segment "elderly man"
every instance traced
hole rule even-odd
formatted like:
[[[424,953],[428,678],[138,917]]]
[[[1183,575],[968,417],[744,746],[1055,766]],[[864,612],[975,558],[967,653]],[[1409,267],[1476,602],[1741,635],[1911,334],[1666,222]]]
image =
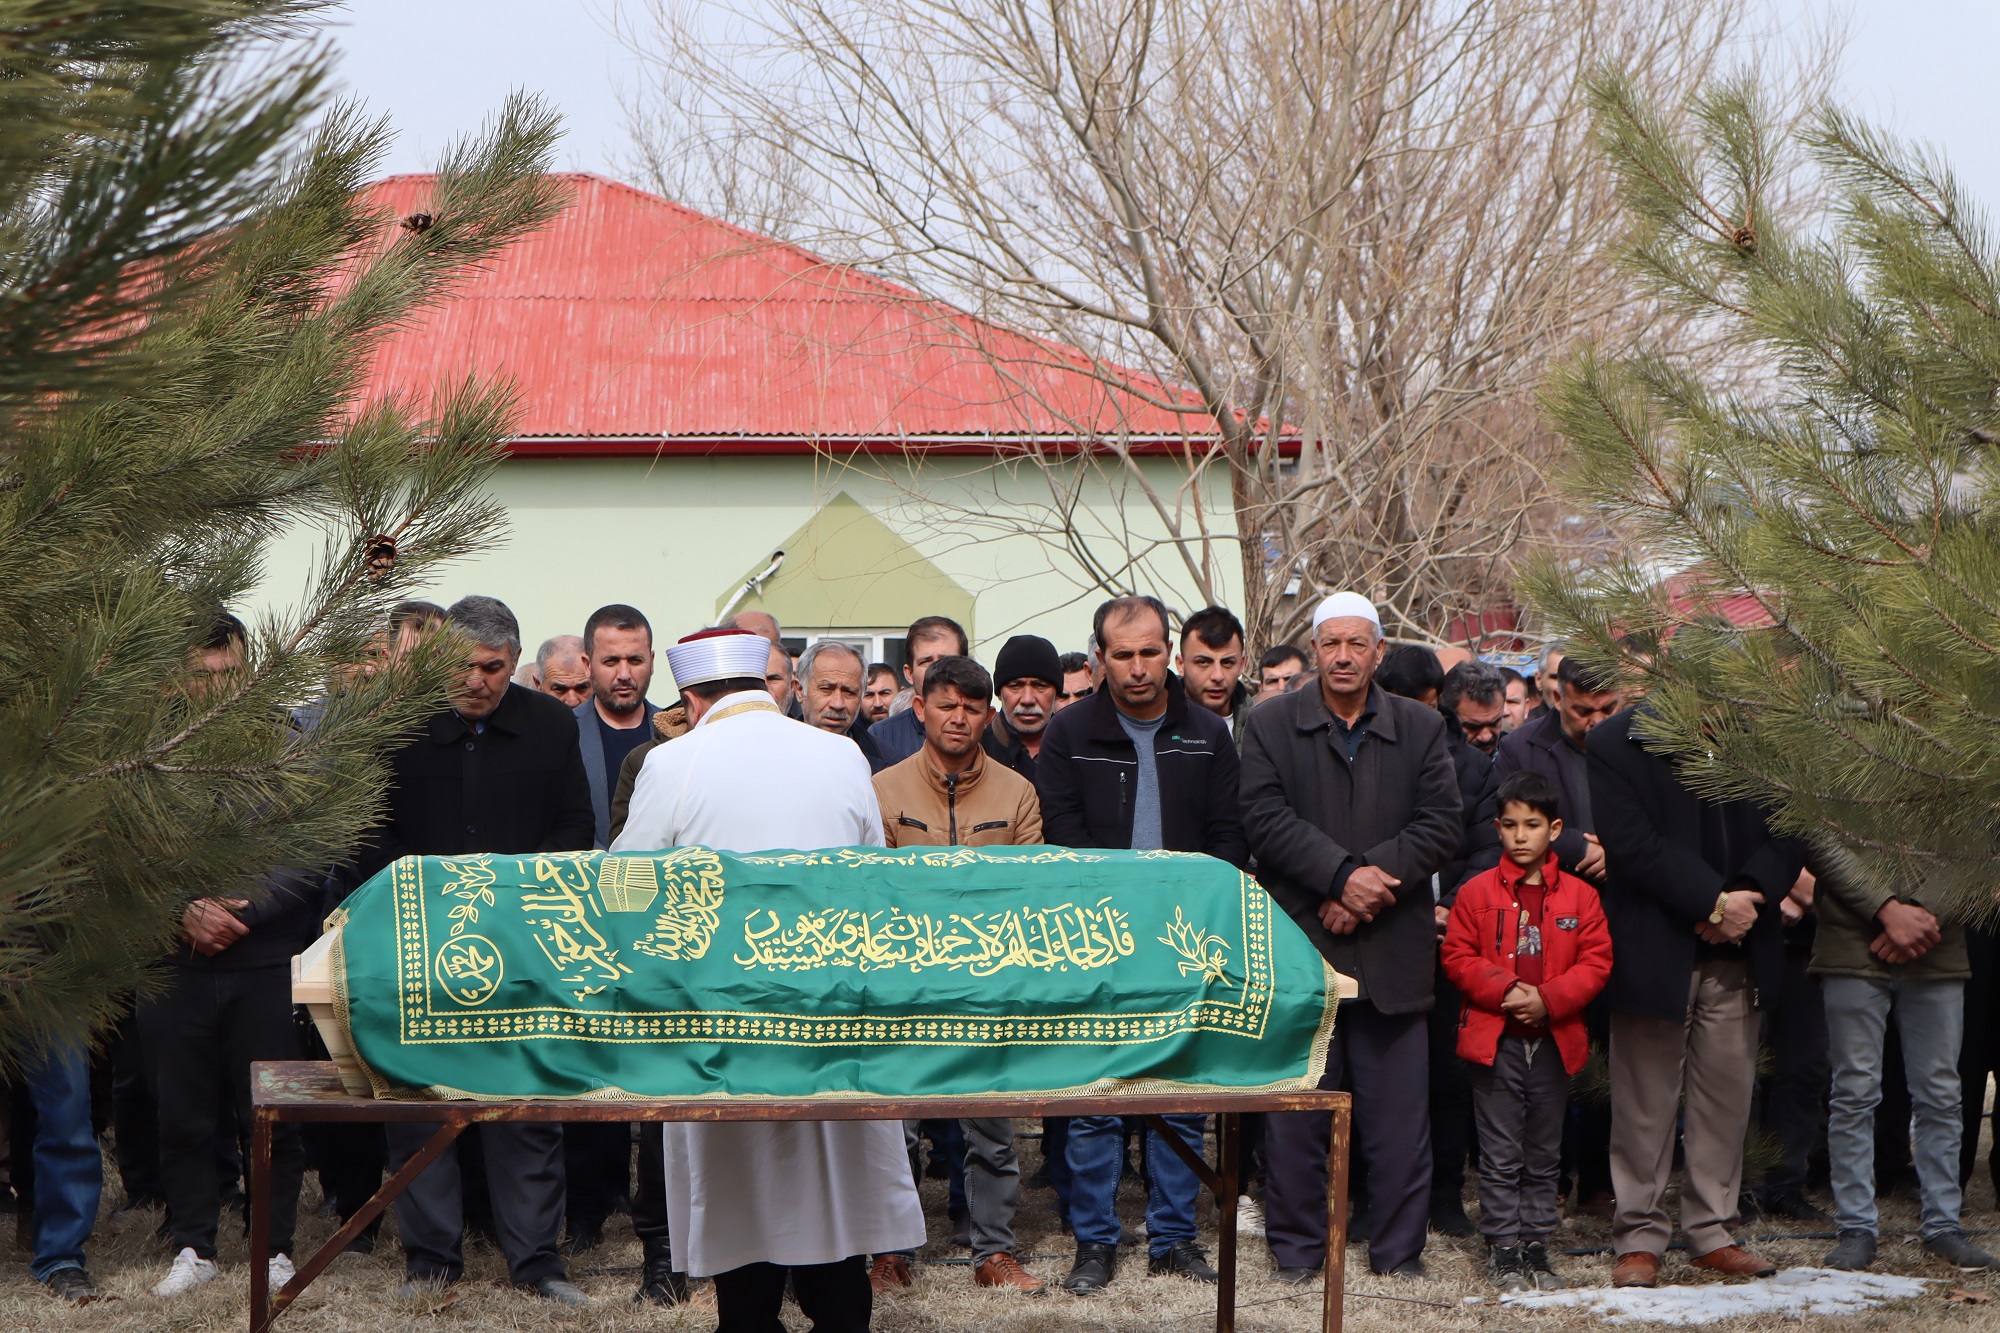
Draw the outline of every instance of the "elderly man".
[[[1436,928],[1431,877],[1450,860],[1463,838],[1458,780],[1439,712],[1386,693],[1372,681],[1385,649],[1379,615],[1367,598],[1347,591],[1324,599],[1314,613],[1317,683],[1253,709],[1245,735],[1242,789],[1244,824],[1262,883],[1337,970],[1356,979],[1359,998],[1343,1003],[1321,1087],[1353,1092],[1356,1142],[1367,1176],[1370,1205],[1370,1266],[1376,1272],[1421,1277],[1431,1172],[1426,1014],[1432,1008]],[[1267,1130],[1266,1233],[1282,1282],[1305,1283],[1323,1263],[1327,1236],[1326,1161],[1330,1117],[1325,1112],[1272,1113]]]
[[[797,695],[801,720],[821,730],[852,739],[868,760],[872,771],[880,771],[884,765],[869,735],[872,727],[863,719],[863,674],[866,669],[865,659],[850,644],[825,638],[810,645],[800,657],[797,672]]]
[[[1242,867],[1247,858],[1239,812],[1237,755],[1224,720],[1191,702],[1169,668],[1170,634],[1166,609],[1155,597],[1122,597],[1105,602],[1095,613],[1093,641],[1102,646],[1106,687],[1081,706],[1064,711],[1049,726],[1036,769],[1046,839],[1053,845],[1203,852]],[[1065,1152],[1072,1180],[1069,1212],[1077,1242],[1076,1261],[1062,1285],[1075,1295],[1094,1294],[1115,1278],[1121,1227],[1115,1204],[1124,1158],[1122,1123],[1118,1117],[1084,1116],[1071,1119]],[[1149,1131],[1147,1231],[1150,1273],[1213,1282],[1218,1279],[1197,1239],[1194,1219],[1200,1181],[1154,1131]],[[1206,1117],[1198,1113],[1162,1117],[1185,1142],[1200,1152]]]
[[[447,708],[432,716],[419,734],[390,755],[391,778],[383,821],[367,836],[356,867],[364,880],[404,855],[522,854],[590,849],[594,818],[575,717],[555,700],[509,683],[521,650],[518,623],[505,605],[491,597],[469,596],[449,608],[449,625],[464,644],[465,659]],[[589,1297],[568,1281],[558,1250],[566,1183],[560,1127],[546,1124],[494,1124],[480,1127],[497,1234],[514,1284],[562,1304],[589,1304]],[[449,1150],[418,1176],[394,1206],[407,1262],[403,1295],[413,1297],[462,1277],[463,1199],[458,1155]],[[388,1130],[392,1166],[400,1168],[431,1136],[423,1125],[393,1125]]]
[[[781,624],[769,612],[757,611],[744,611],[734,615],[727,621],[727,627],[740,629],[764,638],[773,646],[782,646]]]
[[[591,696],[591,674],[583,636],[557,635],[545,640],[538,650],[527,682],[521,681],[517,673],[516,681],[550,695],[573,708],[582,706]]]
[[[665,1127],[667,1196],[672,1231],[690,1273],[714,1278],[721,1329],[729,1333],[773,1333],[788,1281],[818,1333],[866,1333],[873,1301],[864,1256],[922,1245],[926,1230],[897,1121],[787,1122],[674,1123]],[[768,645],[742,631],[720,630],[691,635],[668,650],[670,669],[687,702],[692,728],[686,735],[648,754],[614,851],[653,850],[693,844],[735,852],[883,844],[880,814],[867,763],[846,739],[788,721],[763,685]]]
[[[1052,642],[1038,636],[1017,634],[1000,648],[992,678],[998,685],[999,709],[984,733],[987,752],[1032,783],[1046,728],[1054,714],[1063,675],[1059,656]]]
[[[1592,808],[1610,872],[1602,898],[1615,946],[1610,987],[1611,1175],[1616,1197],[1613,1282],[1619,1286],[1654,1286],[1672,1230],[1666,1204],[1678,1126],[1684,1159],[1679,1198],[1681,1225],[1693,1265],[1728,1276],[1764,1276],[1774,1267],[1735,1244],[1746,1132],[1756,1077],[1760,995],[1777,995],[1784,968],[1781,904],[1803,866],[1803,847],[1771,836],[1760,812],[1747,801],[1707,801],[1682,784],[1669,757],[1646,744],[1630,708],[1591,730],[1587,744]]]
[[[1242,678],[1245,663],[1244,636],[1240,620],[1224,607],[1210,606],[1186,618],[1181,632],[1178,665],[1188,698],[1231,723],[1232,739],[1240,739],[1250,693]]]
[[[912,623],[906,633],[904,675],[911,689],[921,694],[924,674],[931,663],[945,656],[970,656],[970,645],[966,632],[955,620],[941,616],[924,616]],[[912,709],[900,714],[892,714],[883,722],[872,728],[870,734],[885,765],[894,765],[916,753],[922,746],[924,738],[921,724]]]

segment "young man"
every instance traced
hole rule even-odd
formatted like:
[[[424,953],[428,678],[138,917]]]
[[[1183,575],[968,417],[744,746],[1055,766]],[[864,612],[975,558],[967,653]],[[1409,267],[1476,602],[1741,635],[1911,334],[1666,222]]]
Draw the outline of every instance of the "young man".
[[[999,706],[984,739],[987,752],[1031,783],[1048,724],[1053,716],[1063,675],[1058,653],[1049,640],[1034,635],[1017,635],[1006,641],[996,659],[993,679],[997,686]]]
[[[1309,671],[1310,665],[1306,652],[1290,644],[1280,644],[1266,651],[1259,660],[1259,677],[1258,702],[1287,692],[1294,679]]]
[[[963,628],[955,621],[943,616],[925,616],[912,623],[906,633],[904,675],[911,689],[921,694],[924,674],[932,663],[946,656],[970,656],[969,640]],[[884,766],[891,766],[908,758],[922,747],[924,736],[921,724],[911,708],[904,714],[891,713],[884,721],[871,727],[870,734]]]
[[[1536,770],[1552,780],[1560,794],[1566,815],[1565,830],[1556,845],[1564,870],[1601,885],[1605,878],[1605,852],[1597,833],[1585,742],[1592,730],[1621,709],[1622,703],[1618,679],[1574,658],[1560,655],[1555,670],[1554,701],[1550,709],[1501,741],[1495,760],[1502,778],[1520,770]]]
[[[1237,617],[1225,608],[1213,605],[1186,618],[1181,635],[1178,665],[1188,698],[1231,723],[1232,739],[1240,738],[1242,723],[1250,693],[1242,678],[1245,662],[1243,629]]]
[[[1516,730],[1528,720],[1532,706],[1531,691],[1526,679],[1520,672],[1510,667],[1499,667],[1504,684],[1505,702],[1501,728],[1503,736]]]
[[[1513,774],[1499,789],[1496,820],[1504,861],[1467,882],[1456,896],[1442,949],[1443,970],[1463,998],[1456,1053],[1470,1066],[1480,1153],[1481,1230],[1489,1243],[1494,1281],[1503,1290],[1560,1289],[1546,1248],[1558,1224],[1557,1189],[1568,1082],[1587,1063],[1589,1042],[1581,1012],[1608,982],[1612,959],[1610,932],[1594,887],[1561,872],[1550,848],[1561,827],[1559,795],[1543,775],[1528,772]]]
[[[1239,812],[1237,756],[1225,722],[1207,709],[1193,706],[1168,667],[1170,640],[1166,608],[1154,597],[1123,597],[1106,602],[1095,612],[1094,641],[1101,646],[1106,688],[1051,722],[1036,769],[1045,835],[1052,845],[1204,852],[1242,867],[1248,860]],[[1070,1120],[1066,1154],[1072,1177],[1070,1217],[1077,1240],[1076,1262],[1062,1285],[1077,1296],[1098,1291],[1114,1279],[1121,1230],[1115,1204],[1124,1158],[1122,1121],[1118,1117],[1082,1116]],[[1200,1181],[1151,1130],[1147,1216],[1149,1271],[1211,1282],[1219,1280],[1196,1239],[1195,1211]],[[1200,1152],[1206,1116],[1189,1114],[1163,1117],[1184,1141]]]
[[[870,663],[867,668],[866,683],[862,698],[864,715],[871,727],[887,719],[891,704],[899,690],[896,670],[885,663]]]
[[[946,657],[929,665],[923,690],[912,703],[925,728],[925,745],[916,755],[877,774],[874,779],[886,841],[890,847],[1034,845],[1042,840],[1039,805],[1033,785],[986,753],[981,742],[992,717],[992,681],[984,669],[967,657]],[[1046,1288],[1016,1260],[1013,1223],[1019,1204],[1019,1167],[1013,1144],[1013,1122],[1007,1118],[968,1118],[958,1121],[965,1140],[965,1191],[976,1284],[1038,1294]],[[882,1283],[908,1286],[906,1256],[882,1254],[875,1263]]]
[[[1095,688],[1095,677],[1088,655],[1078,652],[1063,653],[1059,660],[1062,673],[1061,685],[1053,712],[1058,712],[1093,693]]]

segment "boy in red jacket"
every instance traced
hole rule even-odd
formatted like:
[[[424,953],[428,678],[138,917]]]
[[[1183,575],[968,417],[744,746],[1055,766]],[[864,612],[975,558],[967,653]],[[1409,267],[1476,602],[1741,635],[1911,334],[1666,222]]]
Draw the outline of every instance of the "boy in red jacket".
[[[1470,1064],[1480,1159],[1480,1226],[1491,1247],[1493,1279],[1503,1291],[1562,1287],[1549,1265],[1547,1243],[1557,1227],[1557,1178],[1569,1078],[1584,1066],[1589,1051],[1582,1010],[1608,983],[1612,958],[1611,938],[1596,890],[1589,883],[1560,871],[1550,846],[1562,830],[1558,792],[1543,774],[1520,770],[1503,781],[1495,795],[1503,862],[1463,884],[1457,895],[1442,947],[1442,968],[1464,997],[1456,1051]]]

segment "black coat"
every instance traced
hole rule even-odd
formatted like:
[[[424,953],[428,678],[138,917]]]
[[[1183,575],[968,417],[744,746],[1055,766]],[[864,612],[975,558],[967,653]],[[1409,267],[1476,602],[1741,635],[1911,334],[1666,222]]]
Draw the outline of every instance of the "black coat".
[[[1350,762],[1318,688],[1310,687],[1264,701],[1252,709],[1245,732],[1242,788],[1245,825],[1261,882],[1338,971],[1358,979],[1361,997],[1389,1015],[1422,1012],[1432,1007],[1436,949],[1431,877],[1450,861],[1464,839],[1457,771],[1448,750],[1444,717],[1434,708],[1372,688],[1369,706],[1376,714]],[[1350,935],[1334,936],[1319,921],[1318,908],[1361,865],[1377,865],[1402,882],[1394,905]]]
[[[1498,865],[1502,854],[1495,820],[1497,813],[1495,798],[1501,778],[1493,758],[1468,742],[1455,718],[1446,712],[1447,747],[1454,765],[1460,798],[1463,838],[1453,858],[1437,873],[1442,906],[1453,906],[1459,887],[1472,876]]]
[[[1029,753],[1025,744],[1010,728],[1001,712],[996,708],[982,739],[982,746],[987,755],[1031,782],[1036,780],[1036,756]]]
[[[556,698],[512,684],[479,734],[452,709],[431,716],[421,733],[393,754],[387,817],[369,834],[356,868],[361,883],[403,855],[511,854],[592,849],[596,819],[574,714]]]
[[[1136,748],[1120,724],[1110,690],[1102,689],[1059,713],[1049,722],[1036,766],[1036,787],[1040,799],[1045,839],[1054,846],[1130,848],[1137,780]],[[1190,706],[1177,677],[1168,673],[1168,707],[1154,742],[1163,845],[1166,850],[1208,853],[1242,868],[1248,855],[1239,809],[1239,761],[1225,721],[1206,709]]]
[[[1546,709],[1503,738],[1495,758],[1496,774],[1502,779],[1516,771],[1534,771],[1548,778],[1561,795],[1560,812],[1565,828],[1554,844],[1561,870],[1574,874],[1589,848],[1585,833],[1601,833],[1576,816],[1583,802],[1571,788],[1554,747],[1570,744],[1562,732],[1560,713]],[[1594,798],[1591,824],[1602,823],[1602,814],[1594,809]]]
[[[1637,709],[1626,709],[1597,726],[1588,736],[1587,749],[1596,831],[1604,844],[1608,877],[1601,896],[1613,937],[1614,965],[1607,993],[1612,1009],[1675,1022],[1684,1021],[1697,953],[1696,925],[1708,919],[1724,889],[1750,888],[1765,895],[1758,920],[1742,943],[1751,966],[1755,998],[1776,993],[1784,966],[1781,903],[1804,863],[1804,849],[1796,840],[1773,838],[1760,810],[1747,800],[1719,803],[1705,828],[1704,801],[1680,782],[1667,758],[1647,748],[1632,728]]]

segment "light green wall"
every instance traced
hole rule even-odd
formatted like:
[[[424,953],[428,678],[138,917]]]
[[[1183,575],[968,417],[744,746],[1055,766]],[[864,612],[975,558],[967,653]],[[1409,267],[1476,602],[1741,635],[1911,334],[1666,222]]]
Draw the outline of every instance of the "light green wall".
[[[1196,589],[1151,504],[1129,480],[1075,464],[1053,475],[1031,466],[1001,467],[986,459],[935,460],[916,470],[899,458],[848,465],[820,457],[510,460],[495,477],[494,492],[510,513],[512,532],[503,546],[453,568],[429,594],[442,603],[475,591],[506,600],[520,619],[528,651],[551,634],[579,632],[588,612],[608,602],[628,602],[648,613],[662,642],[712,623],[719,600],[842,491],[878,517],[974,599],[975,653],[988,660],[1008,634],[1041,633],[1065,651],[1083,648],[1099,593],[1086,583],[1077,560],[1049,541],[1021,533],[1023,525],[1048,528],[1065,509],[1094,558],[1113,568],[1136,556],[1140,571],[1130,581],[1184,611],[1196,608]],[[1213,536],[1214,576],[1227,601],[1238,602],[1241,583],[1225,476],[1194,485],[1171,461],[1147,460],[1146,478],[1192,536],[1201,530],[1196,501]],[[270,606],[296,597],[317,542],[299,534],[274,550],[260,601]],[[911,605],[903,620],[937,609]]]

